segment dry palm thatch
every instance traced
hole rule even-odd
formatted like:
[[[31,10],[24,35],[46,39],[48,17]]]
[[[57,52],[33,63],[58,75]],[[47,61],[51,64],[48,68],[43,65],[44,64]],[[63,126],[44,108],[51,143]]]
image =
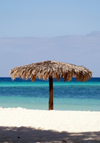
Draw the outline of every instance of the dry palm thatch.
[[[12,69],[11,68],[10,74],[12,77],[12,79],[15,79],[17,77],[24,79],[31,79],[31,81],[35,81],[36,78],[47,80],[49,79],[49,110],[53,110],[53,78],[57,79],[58,81],[63,78],[64,78],[64,81],[71,81],[72,77],[76,77],[77,80],[84,82],[88,80],[92,76],[92,72],[86,68],[81,66],[77,66],[72,64],[64,63],[56,61],[45,61],[43,62],[35,63],[27,65],[16,67]]]
[[[53,78],[57,79],[58,81],[62,78],[64,78],[64,81],[71,81],[72,77],[76,77],[77,80],[84,82],[88,80],[92,76],[92,72],[86,68],[81,66],[77,66],[72,64],[64,63],[56,61],[43,61],[45,62],[34,63],[27,65],[16,67],[12,69],[11,68],[10,75],[12,75],[12,79],[15,79],[17,77],[24,79],[31,79],[31,81],[35,81],[36,77],[37,78],[45,80],[49,80],[47,79],[51,76]]]

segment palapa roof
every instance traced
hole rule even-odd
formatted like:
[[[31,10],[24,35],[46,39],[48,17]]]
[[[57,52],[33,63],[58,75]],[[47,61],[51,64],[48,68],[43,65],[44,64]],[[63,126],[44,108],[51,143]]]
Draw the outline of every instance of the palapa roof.
[[[87,81],[90,77],[91,79],[92,73],[92,72],[86,68],[81,66],[77,66],[72,64],[64,63],[57,61],[45,61],[43,62],[34,63],[27,65],[25,65],[13,68],[12,70],[11,68],[10,74],[12,77],[12,79],[14,79],[18,77],[24,79],[31,79],[31,81],[33,81],[37,78],[47,80],[49,80],[47,79],[51,76],[59,81],[60,79],[64,78],[64,81],[71,81],[72,77],[76,77],[77,80],[82,81]]]

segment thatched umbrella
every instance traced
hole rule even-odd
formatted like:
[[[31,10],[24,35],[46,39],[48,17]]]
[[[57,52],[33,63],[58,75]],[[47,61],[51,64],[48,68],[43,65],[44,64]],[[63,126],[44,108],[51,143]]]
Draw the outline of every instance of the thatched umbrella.
[[[56,61],[43,61],[45,62],[34,63],[27,65],[25,65],[13,68],[12,70],[11,68],[10,74],[12,77],[12,79],[15,79],[17,77],[24,79],[31,79],[31,81],[35,81],[36,78],[46,80],[50,79],[49,80],[49,110],[53,110],[53,78],[58,79],[56,80],[60,81],[60,79],[64,78],[64,81],[71,81],[72,77],[76,77],[77,80],[84,82],[91,78],[92,74],[92,72],[86,68],[81,66],[77,66],[72,64],[64,63]]]

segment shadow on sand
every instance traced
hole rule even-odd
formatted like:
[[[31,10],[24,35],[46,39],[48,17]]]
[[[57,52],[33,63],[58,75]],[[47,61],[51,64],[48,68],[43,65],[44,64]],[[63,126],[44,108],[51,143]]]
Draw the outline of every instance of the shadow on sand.
[[[29,127],[0,127],[0,143],[100,143],[100,132],[89,132],[77,133],[61,132],[54,131],[50,130],[45,130],[37,129]]]

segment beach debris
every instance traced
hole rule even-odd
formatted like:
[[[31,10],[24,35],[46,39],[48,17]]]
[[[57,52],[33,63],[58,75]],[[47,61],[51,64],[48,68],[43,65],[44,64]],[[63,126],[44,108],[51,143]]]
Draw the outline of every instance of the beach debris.
[[[62,140],[62,143],[67,143],[67,141],[66,140]]]
[[[18,139],[20,139],[20,136],[18,136]]]
[[[0,105],[0,108],[4,108],[5,107],[1,107]]]

